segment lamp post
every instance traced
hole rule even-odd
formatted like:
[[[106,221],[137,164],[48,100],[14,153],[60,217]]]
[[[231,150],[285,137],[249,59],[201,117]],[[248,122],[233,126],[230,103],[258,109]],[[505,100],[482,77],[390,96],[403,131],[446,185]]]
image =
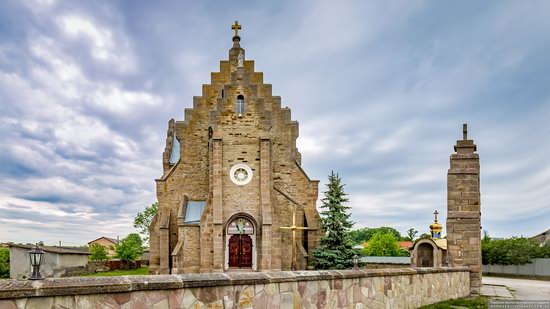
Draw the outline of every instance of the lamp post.
[[[353,259],[354,266],[353,268],[354,270],[358,270],[359,269],[358,266],[359,258],[357,254],[354,254]]]
[[[32,274],[29,280],[41,280],[45,278],[41,276],[40,271],[40,267],[44,253],[44,251],[39,248],[37,243],[36,246],[30,250],[29,251],[30,262],[32,267]]]

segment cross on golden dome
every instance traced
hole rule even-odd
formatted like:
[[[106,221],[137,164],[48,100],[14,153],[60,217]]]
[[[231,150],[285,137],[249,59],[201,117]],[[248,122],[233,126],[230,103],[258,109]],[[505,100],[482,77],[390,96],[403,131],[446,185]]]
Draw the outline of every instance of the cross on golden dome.
[[[434,213],[435,217],[435,220],[434,220],[437,224],[438,221],[437,216],[439,213],[436,209]]]
[[[238,36],[238,32],[241,28],[241,25],[238,24],[238,21],[234,21],[236,22],[231,26],[231,29],[235,31],[235,36]]]

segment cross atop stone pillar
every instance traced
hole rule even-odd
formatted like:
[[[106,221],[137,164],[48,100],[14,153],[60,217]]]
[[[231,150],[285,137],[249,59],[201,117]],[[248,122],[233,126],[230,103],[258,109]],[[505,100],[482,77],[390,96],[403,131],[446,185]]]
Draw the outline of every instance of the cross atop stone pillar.
[[[481,279],[481,238],[480,186],[480,173],[479,156],[476,152],[476,146],[473,140],[467,140],[467,125],[463,124],[463,139],[457,141],[454,147],[455,151],[450,158],[450,167],[448,171],[447,224],[447,236],[448,258],[451,266],[466,266],[470,268],[470,293],[476,295],[480,293]]]

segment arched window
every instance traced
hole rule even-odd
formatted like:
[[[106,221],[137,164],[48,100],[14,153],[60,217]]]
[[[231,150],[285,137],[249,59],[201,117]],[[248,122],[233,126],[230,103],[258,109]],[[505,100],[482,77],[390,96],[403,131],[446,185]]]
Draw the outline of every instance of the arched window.
[[[244,113],[244,97],[243,95],[239,95],[237,98],[237,102],[236,111],[239,117],[243,117],[242,116]]]

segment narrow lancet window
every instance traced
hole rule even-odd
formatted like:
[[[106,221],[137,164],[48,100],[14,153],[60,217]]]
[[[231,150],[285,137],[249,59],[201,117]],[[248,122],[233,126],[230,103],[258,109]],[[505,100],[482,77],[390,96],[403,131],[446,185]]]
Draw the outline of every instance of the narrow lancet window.
[[[173,135],[172,146],[171,152],[169,160],[170,165],[177,163],[180,159],[180,143],[176,136],[176,132],[174,131]]]
[[[239,117],[243,117],[242,116],[244,113],[244,96],[240,95],[237,98],[237,102],[236,111]]]

